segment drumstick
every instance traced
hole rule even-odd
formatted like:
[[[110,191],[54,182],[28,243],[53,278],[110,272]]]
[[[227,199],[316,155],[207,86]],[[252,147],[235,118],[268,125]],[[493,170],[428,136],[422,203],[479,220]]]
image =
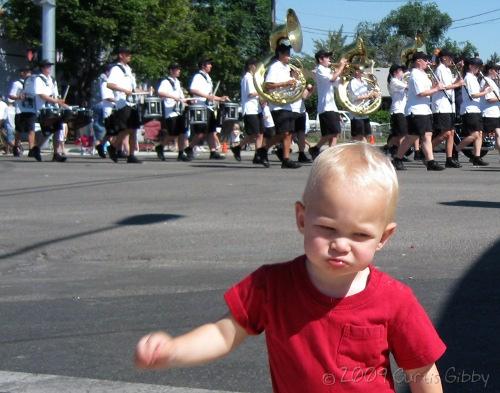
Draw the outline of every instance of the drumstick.
[[[66,98],[69,91],[70,85],[67,85],[66,90],[65,88],[65,92],[63,96],[63,101],[66,101]]]

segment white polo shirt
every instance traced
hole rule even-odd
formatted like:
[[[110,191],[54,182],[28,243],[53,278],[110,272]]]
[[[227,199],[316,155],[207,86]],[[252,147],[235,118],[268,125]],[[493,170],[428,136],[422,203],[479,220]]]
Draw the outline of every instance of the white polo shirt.
[[[474,94],[480,93],[481,90],[480,85],[476,76],[469,71],[464,78],[465,86],[462,86],[462,102],[460,108],[460,114],[471,113],[481,113],[480,98],[481,97],[475,98],[470,97]],[[467,91],[464,89],[467,88]]]
[[[184,94],[181,87],[180,81],[176,78],[169,76],[161,82],[157,92],[159,93],[172,95],[180,99],[184,99]],[[166,118],[175,117],[180,115],[180,103],[174,99],[170,98],[163,98],[164,112],[164,117]]]
[[[1,100],[0,101],[0,121],[5,121],[7,118],[7,110],[8,106],[7,103]]]
[[[432,113],[454,113],[455,106],[454,91],[453,89],[447,89],[445,95],[445,91],[440,91],[432,95],[431,102],[432,100]],[[454,81],[453,75],[450,69],[443,64],[440,64],[435,71],[436,76],[441,83],[446,86],[451,85]],[[447,98],[446,93],[450,97],[451,101]]]
[[[118,63],[113,66],[110,72],[107,83],[115,84],[119,87],[130,91],[134,91],[136,87],[136,81],[131,69],[128,65],[122,63]],[[127,95],[123,92],[114,90],[113,91],[115,102],[116,109],[121,109],[128,105],[133,107],[134,103],[127,101],[132,99],[130,98],[127,99]]]
[[[392,101],[390,111],[391,114],[404,114],[407,100],[407,92],[408,84],[404,81],[397,78],[393,77],[390,81],[388,88]]]
[[[50,107],[57,106],[56,104],[50,103],[41,98],[41,94],[49,96],[56,99],[59,95],[56,81],[50,76],[46,76],[42,74],[38,74],[35,79],[35,96],[36,94],[35,102],[35,106],[37,111],[45,107]]]
[[[292,79],[291,76],[291,69],[289,65],[285,64],[278,60],[276,60],[269,68],[268,72],[265,79],[265,83],[279,83],[286,82]],[[286,104],[278,105],[273,103],[269,103],[270,111],[281,110],[285,110],[292,111],[292,107],[290,104]]]
[[[338,112],[338,108],[335,101],[335,89],[339,84],[339,77],[333,82],[331,78],[333,73],[331,69],[322,65],[318,65],[316,71],[315,75],[317,92],[318,98],[317,109],[318,115],[324,112],[331,111]]]
[[[22,93],[24,88],[24,80],[20,79],[13,82],[9,94],[9,96],[19,97]],[[19,99],[16,99],[15,102],[16,114],[21,112],[21,102],[23,102]]]
[[[24,93],[25,97],[22,101],[19,102],[19,106],[20,112],[25,113],[36,113],[37,111],[36,106],[35,108],[36,103],[35,96],[35,81],[38,75],[32,75],[26,78],[24,82],[24,86],[22,86],[22,93]],[[18,101],[15,102],[18,103]]]
[[[106,118],[110,116],[115,106],[114,102],[107,100],[110,99],[114,99],[114,95],[113,90],[112,90],[107,87],[107,81],[106,79],[101,82],[100,88],[101,98],[102,99],[101,104],[102,105],[104,118]]]
[[[190,90],[197,90],[204,94],[209,95],[213,94],[213,83],[211,78],[209,74],[205,72],[200,70],[194,75],[190,85]],[[193,94],[193,98],[196,99],[196,103],[199,104],[206,105],[210,107],[214,104],[210,102],[207,104],[207,99],[201,96],[197,96]]]
[[[258,114],[261,110],[258,96],[251,96],[249,95],[257,93],[255,88],[253,76],[250,72],[246,72],[246,73],[240,82],[241,98],[240,104],[242,108],[243,115],[253,115]]]
[[[415,68],[411,70],[408,86],[406,112],[407,117],[412,114],[417,115],[428,115],[432,114],[430,105],[431,101],[429,96],[422,97],[417,95],[432,88],[432,83],[425,71]]]
[[[480,85],[481,89],[489,85],[494,89],[492,91],[481,98],[482,116],[490,118],[496,118],[500,117],[500,113],[499,102],[488,102],[487,99],[497,99],[497,97],[500,97],[500,90],[495,82],[489,77],[485,76],[485,79],[482,80]],[[488,85],[487,81],[490,83]]]

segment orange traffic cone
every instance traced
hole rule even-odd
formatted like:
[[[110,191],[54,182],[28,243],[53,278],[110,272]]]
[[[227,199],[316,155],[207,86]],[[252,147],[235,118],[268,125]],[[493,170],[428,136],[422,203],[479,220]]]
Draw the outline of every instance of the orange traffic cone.
[[[375,143],[375,138],[373,134],[370,135],[369,143],[372,145],[376,144]]]
[[[228,146],[226,142],[223,142],[222,147],[222,153],[227,153],[228,151]]]

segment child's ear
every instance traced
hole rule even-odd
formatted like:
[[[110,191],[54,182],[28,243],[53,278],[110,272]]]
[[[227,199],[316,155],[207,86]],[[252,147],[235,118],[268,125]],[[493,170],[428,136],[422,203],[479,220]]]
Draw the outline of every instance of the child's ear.
[[[298,229],[301,234],[304,234],[305,218],[305,208],[302,202],[298,201],[295,204],[296,223]]]
[[[387,225],[384,231],[377,247],[377,251],[382,249],[391,236],[394,234],[397,226],[397,224],[393,222],[392,222],[388,224]]]

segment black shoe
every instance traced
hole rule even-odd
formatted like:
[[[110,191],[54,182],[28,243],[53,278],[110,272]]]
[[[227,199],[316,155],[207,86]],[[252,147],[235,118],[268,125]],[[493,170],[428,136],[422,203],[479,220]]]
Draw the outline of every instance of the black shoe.
[[[308,158],[304,152],[299,152],[298,158],[298,162],[303,163],[310,163],[313,161],[309,158]]]
[[[41,163],[42,159],[39,146],[34,146],[34,147],[30,149],[28,153],[28,157],[32,157],[36,159],[39,163],[40,161]]]
[[[66,157],[58,153],[54,153],[52,160],[53,161],[60,162],[64,162],[68,159]]]
[[[314,146],[309,148],[309,153],[311,156],[314,161],[316,158],[320,153],[320,149],[318,147]]]
[[[234,157],[237,161],[241,161],[241,146],[239,145],[235,146],[233,146],[230,148],[234,156]]]
[[[281,168],[286,168],[293,169],[300,168],[301,166],[298,162],[288,159],[283,159],[282,163]]]
[[[270,164],[268,158],[268,153],[266,148],[259,148],[256,153],[256,158],[257,156],[260,161],[259,163],[263,165],[264,167],[269,168],[270,166]],[[258,163],[256,162],[255,161],[255,157],[254,159],[254,163]]]
[[[111,144],[108,148],[108,150],[109,158],[116,163],[118,162],[118,156],[116,148],[112,145]]]
[[[252,163],[255,164],[262,164],[262,160],[258,151],[257,150],[253,158]]]
[[[481,157],[473,156],[470,160],[471,163],[475,166],[487,166],[490,164],[484,161],[483,161]]]
[[[128,158],[127,154],[122,150],[118,150],[117,153],[117,158],[121,158],[124,159]]]
[[[407,158],[409,157],[403,156],[402,161],[405,162],[411,162],[411,159]]]
[[[104,159],[105,157],[106,159],[106,151],[103,143],[100,144],[96,146],[96,150],[99,156],[100,157]]]
[[[127,163],[138,164],[142,164],[142,161],[138,159],[135,155],[132,155],[127,157]]]
[[[402,159],[395,157],[394,157],[392,161],[393,165],[397,171],[401,171],[406,170],[406,167],[405,167]]]
[[[414,155],[414,161],[419,161],[424,160],[424,156],[422,152],[419,150],[415,150]]]
[[[277,157],[279,160],[279,161],[283,162],[284,158],[283,157],[283,149],[282,147],[278,147],[277,149],[276,147],[275,153]]]
[[[191,157],[190,159],[187,154],[183,152],[179,152],[177,159],[177,161],[180,161],[187,162],[191,161]]]
[[[194,154],[193,149],[192,147],[188,147],[184,149],[184,151],[187,157],[191,160],[195,159],[194,158]]]
[[[164,146],[160,144],[156,146],[155,149],[156,152],[158,157],[161,161],[165,161],[164,150]]]
[[[215,151],[211,151],[210,154],[209,159],[218,160],[222,160],[226,158],[220,154],[219,153]]]
[[[448,157],[446,158],[445,167],[448,168],[461,168],[462,166],[459,162],[459,161],[453,158]]]
[[[18,146],[14,146],[13,149],[13,156],[16,157],[20,157],[22,155],[22,151],[20,147]]]
[[[428,171],[441,171],[445,169],[445,167],[444,167],[434,160],[431,160],[427,162],[426,165]]]

